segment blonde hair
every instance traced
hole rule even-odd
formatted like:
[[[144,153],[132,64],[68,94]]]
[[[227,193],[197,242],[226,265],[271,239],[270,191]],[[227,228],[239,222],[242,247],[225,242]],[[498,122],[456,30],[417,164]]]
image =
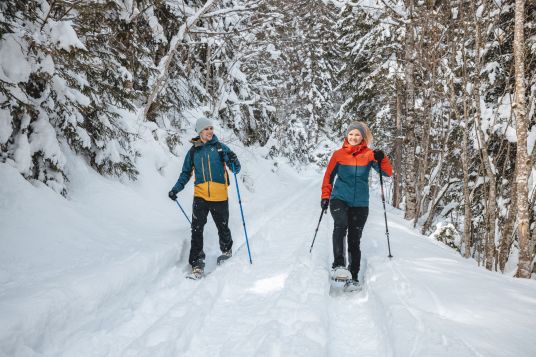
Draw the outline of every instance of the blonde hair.
[[[373,140],[373,136],[371,131],[367,124],[365,122],[359,121],[352,121],[348,126],[346,133],[346,136],[348,136],[349,132],[352,130],[356,129],[360,131],[362,134],[364,131],[363,139],[366,140],[368,146],[369,145],[371,144]]]

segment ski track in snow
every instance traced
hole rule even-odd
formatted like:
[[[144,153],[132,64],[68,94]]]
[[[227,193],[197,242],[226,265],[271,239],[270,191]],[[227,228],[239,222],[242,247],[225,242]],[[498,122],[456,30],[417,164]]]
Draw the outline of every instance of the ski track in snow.
[[[188,271],[189,231],[182,229],[171,233],[184,235],[178,247],[173,246],[159,255],[135,252],[109,273],[117,275],[139,263],[154,265],[149,279],[100,292],[98,301],[81,301],[87,314],[63,315],[83,318],[53,325],[63,328],[42,335],[35,345],[17,346],[16,355],[35,356],[151,356],[277,356],[444,357],[532,356],[536,343],[528,343],[532,323],[524,321],[526,307],[536,304],[527,281],[524,294],[519,294],[516,281],[472,267],[451,250],[430,241],[420,242],[422,238],[411,231],[403,220],[388,213],[394,233],[391,242],[394,258],[388,260],[382,207],[371,197],[371,209],[361,243],[363,254],[359,279],[364,287],[359,292],[345,293],[340,289],[331,289],[330,281],[332,220],[329,214],[324,215],[311,255],[309,249],[320,211],[317,180],[304,180],[300,188],[282,199],[276,197],[267,201],[262,210],[246,211],[253,265],[249,263],[239,211],[231,209],[234,257],[220,266],[216,267],[217,239],[211,220],[205,229],[206,277],[199,281],[184,279]],[[511,284],[502,290],[503,296],[497,311],[488,311],[487,297],[479,295],[483,288]],[[498,351],[494,340],[503,336],[516,325],[497,324],[512,314],[525,328],[518,327],[510,345]],[[106,271],[97,270],[91,276],[91,283]],[[477,279],[485,280],[482,286],[472,286]],[[524,308],[508,309],[510,303]],[[461,284],[454,293],[449,292],[456,284]],[[47,294],[62,294],[54,290]],[[71,301],[67,309],[74,309]],[[57,313],[61,306],[49,313]]]
[[[216,268],[207,254],[207,277],[199,282],[183,279],[189,268],[187,261],[188,243],[177,263],[146,296],[138,306],[124,307],[121,320],[103,322],[109,317],[103,316],[96,318],[108,329],[94,332],[90,340],[83,333],[71,335],[61,355],[85,355],[89,349],[96,356],[227,356],[231,355],[260,356],[353,356],[357,350],[364,356],[387,356],[385,351],[387,343],[371,309],[367,290],[350,294],[342,293],[330,298],[329,270],[331,243],[331,221],[321,226],[313,255],[308,250],[317,219],[317,212],[310,209],[319,199],[310,193],[316,186],[306,185],[303,189],[285,200],[285,204],[266,212],[258,219],[250,236],[254,264],[249,264],[242,233],[234,228],[235,254],[231,260]],[[364,332],[356,335],[355,330]]]
[[[314,187],[306,186],[282,205],[264,213],[262,221],[257,220],[253,234],[249,231],[254,263],[250,267],[244,243],[236,243],[243,239],[243,233],[234,228],[235,254],[231,260],[217,268],[207,260],[207,277],[200,281],[191,281],[183,278],[188,269],[187,260],[188,245],[177,264],[146,297],[140,305],[127,312],[123,321],[105,325],[116,325],[112,330],[101,331],[93,337],[89,347],[85,341],[87,336],[73,337],[65,355],[87,352],[89,348],[97,355],[150,356],[184,355],[193,356],[225,356],[234,354],[267,356],[282,355],[325,356],[334,349],[328,346],[327,326],[332,315],[329,295],[328,271],[323,267],[314,267],[307,246],[315,217],[310,208],[314,197],[306,194]],[[297,223],[292,231],[288,231],[289,221]],[[288,316],[284,321],[278,321],[281,315]],[[310,316],[310,321],[302,320],[305,315]],[[95,351],[95,346],[100,346],[101,352]],[[241,331],[251,331],[246,335],[242,335]],[[313,274],[320,269],[320,275]],[[286,246],[285,252],[279,251]],[[310,284],[316,284],[314,290]]]
[[[374,313],[374,307],[376,303],[372,298],[368,291],[367,281],[363,279],[366,275],[366,266],[365,259],[363,259],[359,279],[363,286],[362,290],[358,292],[346,293],[340,289],[336,289],[330,302],[330,313],[331,347],[329,351],[329,356],[353,356],[358,350],[360,356],[374,357],[377,356],[391,356],[389,349],[389,343],[387,337],[382,329],[381,322]]]

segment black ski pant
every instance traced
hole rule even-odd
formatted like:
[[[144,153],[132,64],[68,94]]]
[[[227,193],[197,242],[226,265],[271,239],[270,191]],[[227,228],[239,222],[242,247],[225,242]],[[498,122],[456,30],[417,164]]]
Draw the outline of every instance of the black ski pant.
[[[333,240],[333,249],[334,261],[332,267],[346,266],[344,249],[346,234],[348,233],[347,245],[348,255],[348,268],[351,273],[354,280],[357,280],[360,267],[361,254],[360,243],[362,232],[368,216],[369,207],[349,207],[343,200],[334,199],[330,201],[330,211],[334,221]]]
[[[207,221],[208,213],[210,212],[215,223],[218,231],[220,249],[223,252],[230,250],[233,243],[230,230],[228,226],[229,214],[228,201],[211,202],[194,196],[191,232],[191,247],[189,257],[189,264],[193,267],[204,267],[205,254],[203,250],[203,233],[204,227]]]

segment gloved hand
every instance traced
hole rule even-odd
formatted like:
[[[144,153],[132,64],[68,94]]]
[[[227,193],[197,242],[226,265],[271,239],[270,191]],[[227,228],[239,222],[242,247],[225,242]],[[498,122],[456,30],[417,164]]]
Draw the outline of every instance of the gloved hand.
[[[238,160],[237,156],[234,152],[230,151],[229,151],[227,155],[230,162],[231,163],[232,163],[236,165],[236,164]]]
[[[177,192],[172,190],[170,192],[169,190],[168,196],[171,200],[175,201],[177,198]]]
[[[384,152],[382,150],[378,150],[378,149],[373,151],[374,153],[374,158],[379,164],[382,161],[385,156]]]
[[[322,199],[321,202],[321,206],[322,210],[327,210],[329,206],[329,199]]]

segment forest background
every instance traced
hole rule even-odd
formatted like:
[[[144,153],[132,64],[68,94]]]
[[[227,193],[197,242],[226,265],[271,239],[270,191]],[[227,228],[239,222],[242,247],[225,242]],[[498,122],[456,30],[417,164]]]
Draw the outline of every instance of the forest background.
[[[395,175],[388,184],[390,204],[405,211],[405,217],[427,235],[432,233],[468,258],[473,258],[485,268],[527,278],[535,275],[536,204],[536,0],[447,0],[317,1],[305,0],[110,0],[88,1],[64,0],[8,0],[0,2],[0,162],[11,164],[28,180],[41,182],[69,199],[69,161],[74,153],[101,174],[131,180],[138,176],[136,141],[149,130],[155,142],[173,154],[182,157],[176,145],[188,141],[191,122],[201,115],[217,118],[218,125],[233,130],[235,139],[254,150],[258,146],[270,148],[266,159],[285,158],[298,170],[308,165],[325,166],[333,150],[340,146],[345,128],[351,120],[366,120],[376,136],[372,146],[385,150],[395,165]]]

